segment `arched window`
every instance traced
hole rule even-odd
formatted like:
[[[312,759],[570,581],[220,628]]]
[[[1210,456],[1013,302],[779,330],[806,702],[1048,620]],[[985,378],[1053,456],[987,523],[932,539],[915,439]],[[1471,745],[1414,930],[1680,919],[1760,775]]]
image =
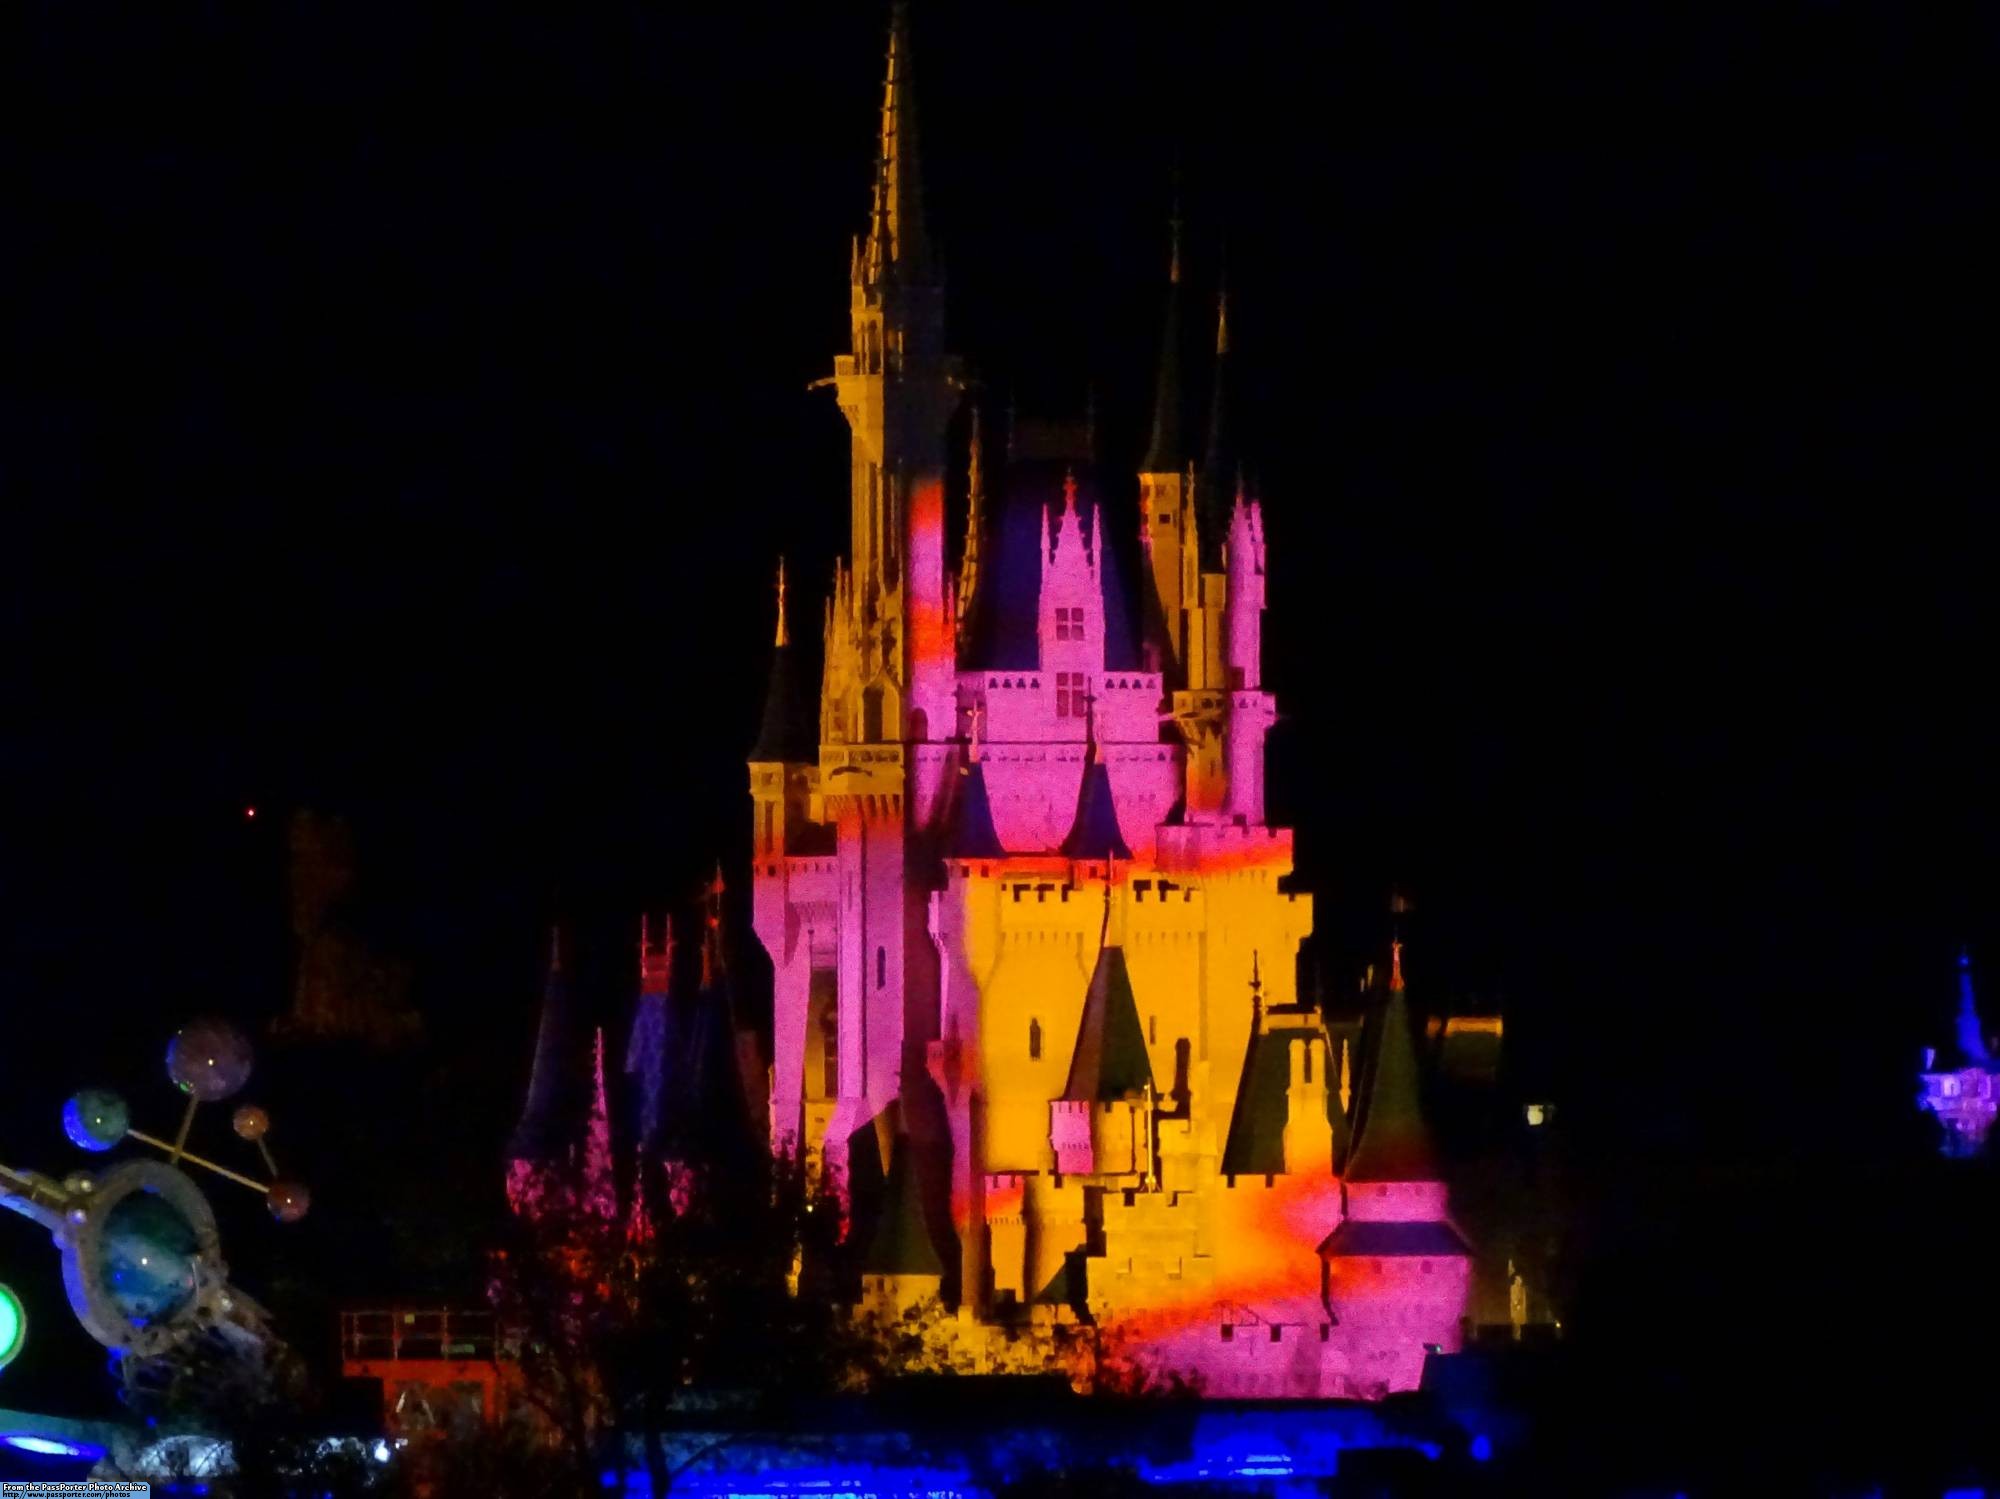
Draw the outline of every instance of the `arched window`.
[[[1042,1055],[1043,1038],[1042,1029],[1038,1019],[1031,1017],[1028,1030],[1028,1051],[1031,1059],[1040,1059]]]
[[[871,686],[863,692],[863,731],[862,738],[864,743],[880,743],[884,737],[884,695],[881,686]]]

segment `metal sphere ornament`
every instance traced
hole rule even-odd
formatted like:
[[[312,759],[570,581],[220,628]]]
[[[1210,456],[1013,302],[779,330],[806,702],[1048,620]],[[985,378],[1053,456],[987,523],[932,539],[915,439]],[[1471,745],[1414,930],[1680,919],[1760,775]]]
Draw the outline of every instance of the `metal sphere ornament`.
[[[170,1079],[184,1092],[200,1102],[219,1102],[237,1093],[248,1080],[254,1063],[251,1045],[240,1029],[224,1019],[205,1017],[188,1022],[173,1037],[167,1051],[167,1069]]]
[[[252,1105],[247,1105],[237,1108],[232,1117],[232,1127],[237,1136],[246,1141],[254,1143],[262,1139],[268,1132],[270,1124],[268,1113],[262,1108]]]
[[[108,1151],[124,1139],[130,1126],[130,1113],[125,1101],[118,1093],[104,1089],[85,1089],[73,1095],[63,1107],[63,1125],[66,1135],[77,1147],[94,1152]]]
[[[283,1223],[295,1223],[304,1217],[310,1209],[310,1193],[303,1184],[291,1181],[280,1181],[272,1184],[267,1193],[267,1205],[274,1218]]]
[[[94,1176],[88,1172],[79,1171],[68,1174],[63,1180],[64,1189],[71,1194],[79,1197],[86,1196],[94,1190],[96,1184]]]

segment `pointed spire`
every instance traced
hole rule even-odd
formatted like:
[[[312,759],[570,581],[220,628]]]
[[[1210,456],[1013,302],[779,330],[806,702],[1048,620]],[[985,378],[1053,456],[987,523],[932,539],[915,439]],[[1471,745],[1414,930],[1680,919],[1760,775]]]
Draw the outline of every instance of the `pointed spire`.
[[[925,1221],[919,1180],[909,1135],[900,1133],[894,1137],[881,1214],[859,1268],[862,1274],[888,1276],[942,1276],[944,1267]]]
[[[914,91],[912,86],[909,8],[905,0],[897,0],[892,7],[872,216],[866,260],[876,274],[914,284],[927,284],[931,270],[931,257],[922,214]]]
[[[1342,1175],[1348,1182],[1410,1182],[1439,1180],[1435,1155],[1421,1109],[1416,1041],[1400,969],[1400,941],[1392,942],[1390,987],[1387,1002],[1377,1019],[1373,1059],[1364,1076],[1355,1123],[1356,1139]]]
[[[787,583],[784,559],[780,557],[777,574],[777,615],[772,662],[758,736],[748,757],[750,761],[795,763],[815,759],[818,746],[811,721],[811,704],[806,698],[806,684],[797,678],[787,622]]]
[[[982,764],[974,757],[962,769],[947,848],[947,857],[961,860],[1005,858],[1006,854],[995,827]]]
[[[700,985],[705,990],[713,988],[726,979],[725,935],[723,928],[723,896],[725,888],[721,864],[718,860],[712,877],[703,893],[703,938]]]
[[[968,500],[966,533],[957,582],[957,610],[961,648],[966,643],[979,583],[982,542],[985,525],[984,456],[980,404],[975,398],[971,403],[968,445]]]
[[[1983,1066],[1991,1062],[1991,1057],[1976,1004],[1971,972],[1969,949],[1962,948],[1959,963],[1960,1005],[1956,1024],[1958,1049],[1968,1064]]]
[[[1236,493],[1240,467],[1234,448],[1233,417],[1234,385],[1228,326],[1228,294],[1226,286],[1218,293],[1214,375],[1205,459],[1198,487],[1201,561],[1205,570],[1218,566],[1228,531],[1230,505]]]
[[[548,965],[528,1087],[523,1110],[509,1143],[509,1160],[551,1162],[564,1158],[573,1143],[582,1101],[577,1088],[582,1031],[575,997],[562,968],[559,928],[552,928]]]
[[[591,1108],[584,1138],[581,1179],[582,1201],[585,1210],[607,1220],[615,1218],[617,1209],[605,1060],[606,1046],[604,1030],[600,1027],[595,1030],[593,1061],[593,1091]]]
[[[1157,370],[1155,399],[1150,440],[1141,472],[1156,473],[1178,472],[1185,461],[1182,427],[1181,343],[1182,339],[1181,248],[1182,228],[1177,184],[1170,233],[1170,265]]]
[[[1141,1098],[1154,1083],[1149,1055],[1122,946],[1108,942],[1101,948],[1086,994],[1071,1066],[1062,1096],[1064,1101],[1099,1103]]]
[[[1107,768],[1095,743],[1094,734],[1088,747],[1075,818],[1061,849],[1064,857],[1077,861],[1130,860],[1131,853],[1122,835]]]

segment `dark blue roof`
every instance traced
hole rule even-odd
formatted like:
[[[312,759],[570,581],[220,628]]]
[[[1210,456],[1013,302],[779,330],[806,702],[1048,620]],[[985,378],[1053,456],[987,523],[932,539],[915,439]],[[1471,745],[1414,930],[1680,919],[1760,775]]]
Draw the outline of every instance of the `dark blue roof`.
[[[1011,464],[987,520],[986,543],[961,665],[968,669],[1033,670],[1039,667],[1038,611],[1040,598],[1042,513],[1048,511],[1051,534],[1061,513],[1064,479],[1073,468],[1060,462],[1028,461]],[[1104,488],[1088,468],[1075,467],[1078,501],[1086,539],[1098,552],[1106,621],[1106,670],[1127,671],[1145,670],[1140,648],[1136,601],[1136,526],[1118,520],[1127,507],[1114,507],[1107,525]]]
[[[994,824],[982,766],[975,762],[966,767],[958,782],[958,792],[947,850],[947,856],[958,859],[997,859],[1006,857]]]
[[[1122,835],[1106,766],[1093,754],[1083,773],[1076,816],[1060,851],[1066,858],[1077,860],[1129,859],[1132,855]]]
[[[509,1159],[547,1162],[563,1158],[579,1137],[588,1105],[586,1027],[572,986],[558,962],[552,962],[546,978],[526,1103],[509,1145]]]
[[[1438,1221],[1359,1221],[1348,1218],[1320,1244],[1318,1252],[1322,1257],[1445,1257],[1470,1255],[1470,1246],[1450,1223]]]

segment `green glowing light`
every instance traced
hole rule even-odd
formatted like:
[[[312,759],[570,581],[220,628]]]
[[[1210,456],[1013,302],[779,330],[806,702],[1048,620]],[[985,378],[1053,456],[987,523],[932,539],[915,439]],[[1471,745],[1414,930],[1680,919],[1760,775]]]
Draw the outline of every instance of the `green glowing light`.
[[[4,1284],[0,1284],[0,1368],[4,1368],[17,1356],[25,1342],[27,1321],[25,1309],[12,1290]]]

